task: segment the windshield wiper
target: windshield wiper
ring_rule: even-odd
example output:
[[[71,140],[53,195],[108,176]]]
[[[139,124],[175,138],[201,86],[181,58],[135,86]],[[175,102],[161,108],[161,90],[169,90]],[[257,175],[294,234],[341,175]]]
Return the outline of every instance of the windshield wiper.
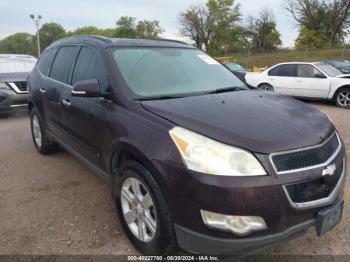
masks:
[[[214,94],[227,92],[236,91],[247,90],[246,88],[237,86],[232,86],[234,87],[229,87],[217,89],[209,92],[210,94]]]
[[[187,96],[181,95],[165,95],[163,96],[159,96],[143,97],[139,98],[138,100],[144,101],[147,100],[165,100],[170,99],[183,98]]]

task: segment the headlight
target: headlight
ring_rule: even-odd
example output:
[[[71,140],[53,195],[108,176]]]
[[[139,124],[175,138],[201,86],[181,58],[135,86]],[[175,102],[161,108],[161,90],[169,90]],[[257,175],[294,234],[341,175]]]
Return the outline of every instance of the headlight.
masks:
[[[9,89],[8,85],[4,82],[0,82],[0,89]]]
[[[256,176],[267,175],[264,169],[258,161],[252,154],[245,150],[224,144],[213,140],[204,136],[180,127],[175,127],[169,131],[171,137],[175,143],[188,169],[212,175],[233,176]]]

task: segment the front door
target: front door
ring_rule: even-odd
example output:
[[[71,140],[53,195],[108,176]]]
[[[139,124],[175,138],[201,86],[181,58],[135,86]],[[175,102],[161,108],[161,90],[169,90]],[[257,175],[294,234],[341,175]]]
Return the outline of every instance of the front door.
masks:
[[[67,126],[68,139],[74,150],[78,151],[86,160],[103,170],[102,151],[105,141],[105,108],[109,106],[110,102],[102,97],[93,98],[91,97],[81,97],[71,96],[71,90],[65,93],[63,108],[63,120]],[[75,67],[72,78],[72,86],[75,82],[92,79],[98,79],[102,93],[106,92],[109,86],[105,69],[97,51],[89,47],[83,46],[80,51]]]
[[[330,89],[330,81],[327,77],[311,64],[299,64],[297,68],[297,73],[298,77],[297,81],[297,85],[295,86],[293,95],[298,97],[315,98],[322,98],[327,99]]]

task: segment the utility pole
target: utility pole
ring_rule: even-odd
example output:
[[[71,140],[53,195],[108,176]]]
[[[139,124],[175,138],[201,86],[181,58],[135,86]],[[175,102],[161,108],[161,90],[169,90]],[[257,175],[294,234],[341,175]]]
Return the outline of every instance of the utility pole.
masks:
[[[40,57],[41,53],[40,42],[40,38],[39,31],[40,25],[40,21],[42,17],[43,16],[39,15],[36,16],[32,14],[31,13],[30,17],[33,21],[36,27],[37,31],[36,36],[37,34],[37,43],[38,57]]]

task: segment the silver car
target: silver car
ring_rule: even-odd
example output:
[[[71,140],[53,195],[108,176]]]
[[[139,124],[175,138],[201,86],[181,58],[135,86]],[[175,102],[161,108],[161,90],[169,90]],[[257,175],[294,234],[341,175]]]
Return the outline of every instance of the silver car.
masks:
[[[27,107],[28,94],[27,87],[27,77],[34,67],[36,63],[37,59],[31,56],[27,55],[22,55],[0,54],[0,116],[6,115],[11,112],[12,109],[20,107]]]

